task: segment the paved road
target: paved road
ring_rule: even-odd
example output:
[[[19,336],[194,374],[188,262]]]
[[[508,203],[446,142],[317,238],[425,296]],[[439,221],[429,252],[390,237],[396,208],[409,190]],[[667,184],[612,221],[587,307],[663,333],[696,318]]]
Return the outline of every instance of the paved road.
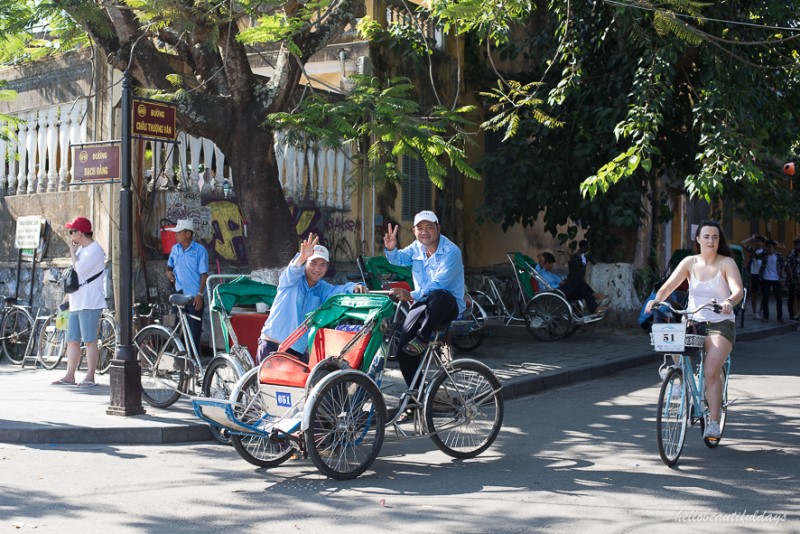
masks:
[[[658,379],[654,365],[629,369],[611,376],[508,401],[504,429],[495,446],[475,460],[455,461],[437,451],[428,439],[386,444],[372,469],[359,479],[343,482],[324,479],[307,460],[292,461],[273,470],[254,469],[228,448],[212,444],[146,445],[33,445],[0,444],[0,528],[52,532],[83,532],[90,529],[117,532],[322,532],[373,533],[377,529],[409,533],[450,532],[504,533],[531,532],[800,532],[800,497],[796,491],[800,474],[800,359],[797,351],[797,332],[737,347],[731,396],[737,398],[722,445],[713,451],[703,446],[697,427],[689,432],[686,449],[676,470],[662,465],[655,447],[654,424]]]

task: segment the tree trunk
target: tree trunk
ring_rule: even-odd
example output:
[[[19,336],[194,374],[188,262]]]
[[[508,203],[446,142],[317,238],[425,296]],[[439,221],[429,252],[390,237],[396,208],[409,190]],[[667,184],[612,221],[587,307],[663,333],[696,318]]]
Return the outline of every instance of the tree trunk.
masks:
[[[277,162],[275,154],[273,133],[258,124],[264,118],[257,118],[250,114],[244,113],[234,119],[234,126],[229,128],[230,135],[217,143],[223,150],[232,170],[234,191],[248,225],[247,252],[250,269],[255,270],[285,266],[298,248],[298,237],[279,179]]]

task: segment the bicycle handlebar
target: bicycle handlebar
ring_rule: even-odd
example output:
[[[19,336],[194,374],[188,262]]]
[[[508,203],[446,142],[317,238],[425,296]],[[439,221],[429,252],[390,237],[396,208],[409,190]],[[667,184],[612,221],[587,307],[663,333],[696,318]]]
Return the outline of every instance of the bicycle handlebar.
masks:
[[[678,315],[691,315],[709,307],[716,313],[721,313],[722,306],[717,303],[715,299],[713,299],[707,303],[700,306],[694,310],[683,310],[675,309],[670,303],[666,302],[653,301],[651,311],[655,308],[663,306],[667,307],[669,310]]]

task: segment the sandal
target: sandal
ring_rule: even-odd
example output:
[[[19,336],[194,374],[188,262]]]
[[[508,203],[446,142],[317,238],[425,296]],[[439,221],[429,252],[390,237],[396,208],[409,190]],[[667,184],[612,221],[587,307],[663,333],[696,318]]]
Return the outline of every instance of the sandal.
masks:
[[[427,344],[418,340],[419,339],[415,338],[410,341],[403,347],[403,351],[410,355],[418,355],[424,352],[427,346]]]
[[[83,388],[88,388],[97,386],[96,382],[88,381],[85,380],[78,384],[78,387]]]
[[[76,385],[76,381],[68,381],[63,378],[51,382],[52,385]]]

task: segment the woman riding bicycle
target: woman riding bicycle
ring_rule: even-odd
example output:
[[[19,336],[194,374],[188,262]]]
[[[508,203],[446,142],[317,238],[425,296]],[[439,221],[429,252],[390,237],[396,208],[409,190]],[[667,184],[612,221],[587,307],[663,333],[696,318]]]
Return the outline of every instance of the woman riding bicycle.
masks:
[[[695,255],[686,257],[657,292],[654,299],[647,304],[646,312],[650,311],[655,302],[664,302],[682,282],[688,279],[689,285],[688,309],[694,309],[713,300],[722,303],[720,314],[708,309],[701,310],[691,318],[696,322],[704,322],[708,326],[705,342],[705,365],[704,369],[705,391],[710,413],[710,420],[705,429],[704,438],[717,439],[721,436],[719,424],[722,406],[722,383],[720,372],[726,358],[731,352],[735,339],[735,316],[732,309],[743,297],[743,286],[739,270],[733,258],[719,223],[714,221],[702,221],[697,229],[695,237]]]

